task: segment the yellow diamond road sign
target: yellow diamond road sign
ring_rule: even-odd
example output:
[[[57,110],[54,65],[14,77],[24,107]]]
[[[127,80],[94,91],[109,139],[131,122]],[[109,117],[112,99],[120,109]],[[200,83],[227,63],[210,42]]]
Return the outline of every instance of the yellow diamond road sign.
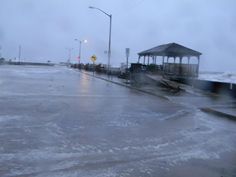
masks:
[[[92,61],[95,62],[97,58],[94,54],[91,58]]]

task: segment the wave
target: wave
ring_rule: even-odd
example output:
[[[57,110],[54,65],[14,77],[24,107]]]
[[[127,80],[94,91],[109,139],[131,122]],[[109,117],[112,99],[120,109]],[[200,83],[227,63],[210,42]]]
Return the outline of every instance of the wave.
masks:
[[[201,72],[200,74],[199,72],[199,76],[198,78],[203,80],[216,81],[228,83],[232,83],[236,84],[236,72]]]

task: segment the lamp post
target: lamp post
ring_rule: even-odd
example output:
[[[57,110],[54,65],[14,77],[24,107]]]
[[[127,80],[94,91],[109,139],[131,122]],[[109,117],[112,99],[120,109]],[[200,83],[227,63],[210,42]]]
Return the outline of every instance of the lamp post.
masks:
[[[21,61],[20,62],[21,58],[21,52],[22,48],[20,44],[18,48],[18,57],[19,65]]]
[[[86,38],[85,40],[73,39],[78,42],[79,42],[79,63],[80,65],[81,57],[81,53],[82,43],[87,43],[87,42]]]
[[[67,64],[69,67],[71,58],[71,53],[73,49],[74,48],[66,48],[68,51],[68,57]]]
[[[88,7],[91,9],[95,9],[101,12],[107,16],[108,16],[110,21],[109,26],[109,37],[108,52],[108,72],[107,70],[108,74],[110,70],[110,65],[111,51],[111,35],[112,21],[112,14],[109,14],[99,8],[91,6]]]

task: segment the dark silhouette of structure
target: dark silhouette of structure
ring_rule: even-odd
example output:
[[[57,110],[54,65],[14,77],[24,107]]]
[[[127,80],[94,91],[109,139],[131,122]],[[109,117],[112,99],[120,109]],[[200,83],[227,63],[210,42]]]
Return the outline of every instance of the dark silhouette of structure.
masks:
[[[157,70],[161,71],[163,75],[171,77],[181,78],[192,77],[197,77],[199,72],[200,57],[201,53],[192,49],[186,47],[176,43],[168,43],[170,44],[166,44],[155,47],[138,53],[139,57],[138,62],[139,64],[142,57],[143,59],[143,65],[155,65],[157,69]],[[158,64],[157,56],[162,58],[162,62]],[[193,59],[194,56],[194,61]],[[151,59],[152,61],[149,60]]]

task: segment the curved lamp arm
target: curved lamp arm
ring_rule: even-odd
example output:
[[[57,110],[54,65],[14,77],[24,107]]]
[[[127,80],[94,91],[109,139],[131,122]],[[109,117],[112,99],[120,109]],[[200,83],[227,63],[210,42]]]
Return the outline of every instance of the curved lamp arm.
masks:
[[[91,6],[89,6],[90,9],[94,9],[98,10],[103,13],[109,17],[111,17],[111,14],[106,13],[106,12],[99,8]]]

